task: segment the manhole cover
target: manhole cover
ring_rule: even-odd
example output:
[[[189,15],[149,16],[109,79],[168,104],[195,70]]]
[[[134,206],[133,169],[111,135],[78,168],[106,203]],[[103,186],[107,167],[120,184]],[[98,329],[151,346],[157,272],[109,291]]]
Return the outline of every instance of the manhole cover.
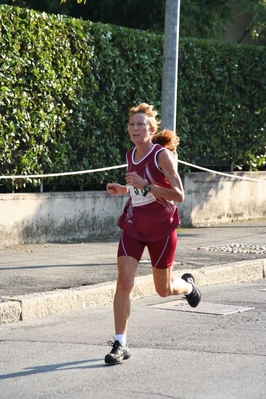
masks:
[[[186,303],[179,301],[173,301],[164,303],[151,306],[158,309],[171,310],[196,313],[206,314],[221,315],[227,315],[246,311],[251,310],[256,308],[253,307],[246,307],[235,305],[227,305],[214,303],[202,302],[199,304],[197,308],[192,308]]]

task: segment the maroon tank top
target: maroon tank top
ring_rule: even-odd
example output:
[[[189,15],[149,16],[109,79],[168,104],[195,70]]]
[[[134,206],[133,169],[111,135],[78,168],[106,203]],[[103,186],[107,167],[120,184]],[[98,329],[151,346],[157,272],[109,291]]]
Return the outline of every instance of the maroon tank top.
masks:
[[[134,187],[130,186],[130,197],[126,204],[123,212],[118,221],[118,226],[128,234],[139,240],[148,242],[157,241],[169,235],[173,230],[177,228],[180,223],[177,206],[173,202],[157,197],[150,193],[145,197],[143,197],[143,191]],[[129,150],[127,154],[127,171],[131,172],[135,172],[152,184],[167,188],[171,187],[169,183],[160,169],[157,162],[157,156],[160,151],[169,151],[159,144],[155,144],[147,155],[138,162],[134,161],[136,148]]]

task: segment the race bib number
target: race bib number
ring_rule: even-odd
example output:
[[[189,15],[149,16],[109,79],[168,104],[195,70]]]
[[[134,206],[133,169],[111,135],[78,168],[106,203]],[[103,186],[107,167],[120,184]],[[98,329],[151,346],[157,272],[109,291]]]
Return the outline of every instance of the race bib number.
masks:
[[[129,187],[130,191],[130,195],[132,200],[132,206],[135,207],[146,205],[155,201],[156,201],[156,197],[151,193],[150,192],[145,196],[143,196],[143,190],[141,190],[130,185]]]

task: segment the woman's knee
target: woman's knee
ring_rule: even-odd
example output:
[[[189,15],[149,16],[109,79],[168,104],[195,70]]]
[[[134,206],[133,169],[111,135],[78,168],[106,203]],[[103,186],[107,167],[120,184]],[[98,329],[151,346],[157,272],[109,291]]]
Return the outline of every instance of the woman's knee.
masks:
[[[117,281],[117,291],[122,292],[126,292],[130,293],[134,286],[134,279],[130,278],[126,276],[122,276],[124,277],[119,277]]]
[[[126,256],[120,256],[122,257],[118,257],[118,272],[117,287],[117,291],[123,293],[130,293],[134,285],[134,281],[138,263],[134,258]]]

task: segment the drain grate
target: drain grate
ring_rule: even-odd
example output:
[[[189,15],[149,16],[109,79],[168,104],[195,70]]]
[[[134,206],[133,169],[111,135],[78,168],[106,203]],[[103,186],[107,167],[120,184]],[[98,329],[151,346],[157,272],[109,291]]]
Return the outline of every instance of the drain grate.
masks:
[[[246,311],[251,310],[256,308],[252,307],[246,307],[235,305],[227,305],[214,303],[202,302],[199,304],[197,308],[192,308],[186,303],[176,300],[178,301],[172,301],[154,305],[152,307],[160,309],[168,310],[172,310],[186,312],[206,314],[219,315],[227,315]]]

